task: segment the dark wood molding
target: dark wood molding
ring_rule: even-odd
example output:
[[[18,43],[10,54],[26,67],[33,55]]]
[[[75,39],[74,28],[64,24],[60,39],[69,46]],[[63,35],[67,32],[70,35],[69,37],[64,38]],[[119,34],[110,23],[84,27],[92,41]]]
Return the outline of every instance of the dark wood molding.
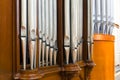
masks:
[[[63,62],[64,60],[63,61],[64,47],[64,36],[63,38],[64,33],[63,29],[64,23],[63,19],[64,21],[63,15],[64,17],[64,0],[57,0],[57,28],[58,26],[57,31],[57,37],[58,51],[58,56],[59,54],[58,58],[58,62],[62,68],[64,64]]]
[[[87,43],[88,35],[88,0],[83,0],[83,17],[84,15],[83,20],[83,54],[84,52],[83,57],[82,55],[84,62],[85,60],[85,63],[88,58],[88,41]]]
[[[14,75],[14,79],[41,79],[47,75],[55,73],[60,73],[61,69],[61,67],[59,66],[51,66],[49,67],[43,67],[42,69],[42,67],[38,69],[30,70],[21,70],[16,74]]]
[[[22,71],[21,69],[19,73],[15,74],[14,79],[21,79],[19,80],[24,79],[22,80],[26,79],[28,80],[29,79],[40,79],[42,77],[41,74],[38,73],[38,69],[33,69],[35,70],[24,70]]]
[[[84,78],[85,80],[89,80],[89,76],[91,71],[92,71],[92,69],[95,65],[93,61],[89,61],[88,58],[89,53],[90,54],[88,51],[88,0],[83,0],[83,17],[84,15],[83,20],[83,60],[85,64],[84,71],[85,69]]]

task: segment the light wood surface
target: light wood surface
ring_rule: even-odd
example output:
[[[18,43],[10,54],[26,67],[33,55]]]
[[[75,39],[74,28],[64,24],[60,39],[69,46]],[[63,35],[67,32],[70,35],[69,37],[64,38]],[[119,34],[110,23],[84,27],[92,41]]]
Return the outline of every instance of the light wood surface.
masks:
[[[93,58],[94,62],[96,65],[93,69],[91,73],[91,80],[114,80],[114,38],[113,36],[105,35],[96,35],[98,34],[94,35],[94,43],[93,54]]]

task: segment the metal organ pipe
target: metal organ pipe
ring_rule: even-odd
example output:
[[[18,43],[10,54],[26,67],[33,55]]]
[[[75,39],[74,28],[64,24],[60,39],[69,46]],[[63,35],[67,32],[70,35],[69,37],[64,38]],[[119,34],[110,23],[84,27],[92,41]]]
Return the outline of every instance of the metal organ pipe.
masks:
[[[106,25],[105,34],[109,33],[108,32],[108,30],[109,24],[108,26],[109,18],[109,3],[108,5],[109,1],[107,0],[106,1]]]
[[[101,17],[100,10],[100,3],[99,5],[100,1],[101,0],[95,0],[95,4],[94,2],[95,8],[95,22],[94,20],[95,24],[94,26],[95,30],[94,32],[99,34],[100,33],[99,28],[100,30],[100,23],[101,25],[100,20],[100,15]]]
[[[23,69],[26,70],[26,47],[27,33],[27,0],[21,0],[21,39],[22,45],[21,43],[22,47],[22,53],[23,65]]]
[[[114,1],[112,0],[110,0],[110,24],[109,33],[107,34],[112,34],[114,25],[113,20],[113,14],[114,16],[113,11],[113,7],[111,7],[115,5],[113,5]]]
[[[103,16],[103,26],[102,26],[103,28],[103,32],[101,33],[105,34],[106,22],[107,20],[106,15],[107,17],[106,9],[107,11],[106,6],[106,0],[103,0],[103,4],[102,2],[103,6],[102,4]]]
[[[105,6],[105,0],[101,0],[101,4],[100,2],[101,8],[100,6],[101,14],[101,30],[102,28],[101,32],[102,34],[105,33],[106,20],[106,16],[105,18],[106,14],[105,9],[106,11]]]
[[[22,51],[23,67],[23,69],[26,70],[28,65],[27,66],[26,57],[28,56],[27,54],[29,51],[30,65],[30,69],[35,69],[37,64],[37,57],[36,59],[37,51],[37,37],[39,37],[39,67],[50,66],[57,65],[57,50],[58,52],[57,45],[57,0],[21,0],[21,36],[20,34]],[[76,62],[82,60],[82,41],[83,33],[82,35],[83,25],[83,0],[64,0],[64,22],[64,39],[65,59],[65,64],[75,63]],[[111,8],[112,10],[112,0],[110,0],[110,2],[107,0],[89,0],[88,3],[88,24],[87,29],[88,27],[87,34],[87,39],[88,45],[87,43],[88,53],[88,60],[92,60],[92,51],[93,35],[94,33],[101,34],[111,34],[112,29],[114,24],[112,23],[113,15]],[[28,51],[27,52],[27,47],[30,50]],[[37,35],[37,30],[38,32],[39,35]]]
[[[28,39],[29,43],[29,49],[30,59],[30,63],[31,69],[37,68],[36,67],[36,38],[37,24],[37,0],[28,0],[28,37],[29,41]]]
[[[39,68],[41,65],[42,60],[41,62],[42,55],[41,57],[42,52],[41,54],[42,48],[41,49],[42,45],[42,4],[41,0],[38,0],[38,26],[39,38]]]
[[[88,61],[92,61],[92,51],[93,47],[92,49],[93,45],[93,20],[92,22],[93,18],[93,7],[92,9],[93,2],[94,1],[90,0],[88,2],[88,35],[87,33],[88,37],[87,41],[88,43]],[[99,17],[100,17],[100,15],[96,15]],[[99,11],[99,13],[100,13],[100,12]]]
[[[77,8],[78,12],[77,10],[78,14],[77,13],[78,17],[77,16],[78,19],[77,24],[78,30],[77,28],[78,32],[78,61],[81,60],[82,60],[82,31],[83,30],[82,26],[83,28],[82,21],[83,23],[82,19],[83,19],[82,15],[83,13],[82,12],[83,8],[82,10],[83,6],[82,8],[83,4],[83,1],[82,0],[78,0]]]
[[[39,39],[40,37],[39,42],[39,57],[40,55],[39,59],[40,57],[39,62],[39,66],[43,65],[42,66],[42,67],[47,66],[51,65],[49,66],[55,65],[57,64],[56,60],[57,56],[57,1],[55,0],[41,0],[43,1],[39,1],[38,7],[39,13],[39,20],[38,18],[39,22],[38,21],[39,25]]]
[[[112,1],[114,0],[92,0],[95,1],[94,4],[93,8],[94,6],[93,10],[95,13],[94,12],[95,18],[93,21],[94,21],[94,33],[101,34],[106,34],[110,35],[111,33],[111,31],[114,26],[113,27],[114,23],[112,22],[113,16],[112,11],[113,11],[112,7],[113,5]],[[98,16],[99,14],[101,19],[99,21],[99,16]],[[98,25],[99,22],[100,25]],[[100,8],[99,6],[100,4]]]
[[[64,63],[69,64],[69,57],[70,53],[69,55],[70,51],[70,0],[65,0],[65,5],[64,3],[65,9],[65,26],[64,30],[65,28],[64,41],[64,46],[65,50],[66,62]]]
[[[47,0],[46,1],[46,8],[45,6],[46,10],[46,36],[45,34],[46,38],[46,65],[47,67],[49,62],[48,61],[49,56],[48,58],[49,52],[49,47],[50,49],[49,45],[50,45],[49,35],[50,31],[49,33],[50,26],[49,13],[50,13],[49,6],[50,5],[49,2],[51,1]]]
[[[50,56],[49,54],[50,58],[50,65],[53,65],[53,52],[54,48],[53,50],[54,44],[53,38],[55,37],[53,37],[54,35],[54,30],[53,19],[54,21],[53,16],[54,16],[53,13],[53,0],[50,0]]]
[[[53,4],[54,8],[53,6],[53,12],[54,16],[52,17],[54,17],[53,22],[54,20],[53,24],[54,28],[54,39],[53,37],[54,43],[54,54],[53,52],[54,59],[53,57],[54,60],[53,61],[55,66],[57,64],[56,60],[57,56],[57,0],[53,0]]]
[[[45,0],[42,0],[42,66],[44,66],[45,62],[45,29],[46,25],[45,18],[46,14],[45,16],[45,8],[46,10],[45,5]]]
[[[76,61],[79,61],[79,57],[80,49],[79,51],[80,43],[80,33],[81,35],[80,26],[80,8],[79,10],[80,6],[79,8],[80,4],[80,0],[78,1],[76,7],[77,5],[77,35],[78,39],[77,40],[77,57]]]
[[[69,59],[70,59],[70,53],[72,57],[72,63],[76,63],[74,62],[81,60],[82,52],[82,0],[65,0],[64,4],[65,8],[64,14],[65,16],[65,25],[64,32],[65,30],[64,35],[64,41],[65,57],[66,58],[65,61],[66,59],[65,63],[67,64],[71,63]]]
[[[71,43],[72,55],[72,59],[74,64],[76,62],[77,54],[77,38],[78,40],[77,31],[77,0],[71,0]]]

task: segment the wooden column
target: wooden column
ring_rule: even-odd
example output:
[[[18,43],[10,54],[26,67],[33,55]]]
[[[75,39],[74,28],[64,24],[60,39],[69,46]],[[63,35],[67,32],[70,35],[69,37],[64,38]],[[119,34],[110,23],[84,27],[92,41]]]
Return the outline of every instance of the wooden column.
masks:
[[[15,71],[15,65],[13,61],[15,60],[15,49],[14,51],[15,45],[15,37],[12,35],[15,35],[15,23],[14,25],[15,21],[14,23],[15,19],[14,21],[15,15],[15,4],[16,6],[15,0],[0,0],[0,11],[1,9],[0,14],[0,80],[8,80],[12,79],[14,71]],[[13,16],[14,14],[14,18]]]

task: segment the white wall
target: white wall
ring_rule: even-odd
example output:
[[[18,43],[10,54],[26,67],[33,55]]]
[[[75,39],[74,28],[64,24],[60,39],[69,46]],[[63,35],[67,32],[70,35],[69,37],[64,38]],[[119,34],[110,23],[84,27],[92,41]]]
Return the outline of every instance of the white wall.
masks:
[[[114,28],[113,33],[113,34],[115,37],[115,65],[116,65],[120,64],[120,29],[116,28]]]
[[[120,64],[120,29],[114,28],[113,33],[114,36],[115,34],[115,65]],[[120,0],[114,0],[114,8],[113,6],[114,10],[113,12],[114,16],[114,23],[116,23],[120,25]]]

